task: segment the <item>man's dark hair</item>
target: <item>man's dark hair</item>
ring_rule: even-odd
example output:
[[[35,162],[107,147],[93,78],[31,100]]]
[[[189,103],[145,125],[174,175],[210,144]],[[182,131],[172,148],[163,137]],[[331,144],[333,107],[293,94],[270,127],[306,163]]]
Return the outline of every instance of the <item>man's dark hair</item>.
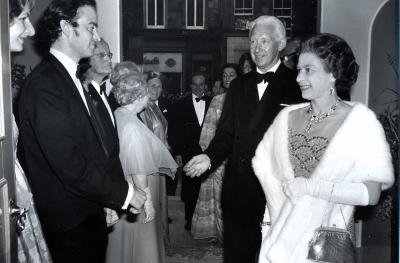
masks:
[[[77,11],[80,7],[85,6],[91,6],[96,9],[96,4],[95,0],[53,0],[45,11],[38,25],[38,30],[37,39],[38,45],[44,46],[48,49],[59,37],[61,33],[61,28],[60,24],[61,20],[64,20],[72,24],[72,26],[77,27],[76,19]]]
[[[223,73],[224,69],[229,68],[230,68],[234,69],[237,75],[239,76],[239,72],[240,70],[238,64],[234,63],[225,63],[222,68],[221,76]]]
[[[206,73],[205,73],[201,71],[196,71],[198,72],[193,72],[190,77],[189,81],[190,81],[191,84],[193,77],[198,76],[203,76],[205,80],[207,80],[207,76]]]

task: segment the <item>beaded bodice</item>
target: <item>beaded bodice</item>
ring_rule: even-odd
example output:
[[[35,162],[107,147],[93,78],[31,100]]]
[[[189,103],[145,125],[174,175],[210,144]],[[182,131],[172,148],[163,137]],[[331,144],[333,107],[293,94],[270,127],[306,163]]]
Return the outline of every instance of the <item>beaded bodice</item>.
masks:
[[[322,157],[330,141],[326,138],[321,136],[313,136],[306,133],[295,132],[291,129],[289,129],[289,145],[288,143],[290,160],[293,167],[295,177],[301,176],[309,178],[315,169]]]

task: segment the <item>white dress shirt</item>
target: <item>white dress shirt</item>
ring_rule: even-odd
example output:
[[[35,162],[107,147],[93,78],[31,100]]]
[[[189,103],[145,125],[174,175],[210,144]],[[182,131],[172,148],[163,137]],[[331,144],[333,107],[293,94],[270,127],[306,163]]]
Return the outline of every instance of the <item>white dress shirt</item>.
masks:
[[[264,82],[264,81],[262,82],[257,84],[259,99],[260,101],[268,85],[268,82]],[[268,72],[272,72],[275,73],[277,69],[281,63],[281,62],[279,59],[278,61],[273,67],[268,70]],[[257,68],[256,67],[257,72],[261,74],[265,74],[262,72]]]
[[[53,48],[50,48],[50,53],[54,56],[55,56],[58,61],[63,65],[74,82],[83,101],[90,116],[90,112],[88,107],[87,104],[82,85],[79,79],[76,78],[76,76],[77,64],[69,57],[60,51],[57,50]],[[129,183],[128,184],[129,186],[127,196],[123,206],[122,205],[122,209],[127,209],[134,192],[133,186]]]
[[[205,101],[203,100],[196,101],[196,98],[199,98],[194,94],[192,92],[192,100],[195,110],[198,122],[200,126],[202,125],[205,113]],[[204,96],[204,95],[205,94],[201,95]]]
[[[94,87],[96,91],[100,96],[103,102],[106,107],[111,119],[114,126],[115,128],[115,124],[114,115],[113,117],[112,111],[108,103],[105,93],[102,93],[101,95],[100,89],[100,85],[96,82],[93,80],[92,79],[91,83],[93,87]]]
[[[113,86],[110,82],[110,78],[107,78],[104,82],[106,85],[106,91],[105,91],[107,96],[109,96],[113,87]]]

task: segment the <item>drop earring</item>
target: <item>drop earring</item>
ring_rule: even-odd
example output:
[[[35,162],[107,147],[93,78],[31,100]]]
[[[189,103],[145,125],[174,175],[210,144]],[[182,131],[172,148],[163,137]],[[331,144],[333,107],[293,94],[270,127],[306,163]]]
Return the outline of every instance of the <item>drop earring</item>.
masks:
[[[332,95],[334,94],[335,90],[332,86],[329,91],[329,94]]]

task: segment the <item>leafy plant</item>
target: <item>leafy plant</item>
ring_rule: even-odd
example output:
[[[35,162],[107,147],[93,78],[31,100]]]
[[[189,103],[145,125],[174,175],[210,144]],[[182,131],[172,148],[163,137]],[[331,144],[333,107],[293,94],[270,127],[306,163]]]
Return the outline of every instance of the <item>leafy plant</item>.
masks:
[[[393,163],[395,179],[395,184],[389,192],[383,194],[383,196],[379,204],[375,217],[384,221],[387,219],[392,217],[392,213],[394,213],[397,211],[398,203],[397,193],[398,185],[398,180],[397,176],[399,167],[399,142],[400,144],[399,135],[399,111],[398,107],[396,107],[391,109],[387,108],[378,116],[379,121],[381,122],[385,133],[388,144],[389,144]]]

